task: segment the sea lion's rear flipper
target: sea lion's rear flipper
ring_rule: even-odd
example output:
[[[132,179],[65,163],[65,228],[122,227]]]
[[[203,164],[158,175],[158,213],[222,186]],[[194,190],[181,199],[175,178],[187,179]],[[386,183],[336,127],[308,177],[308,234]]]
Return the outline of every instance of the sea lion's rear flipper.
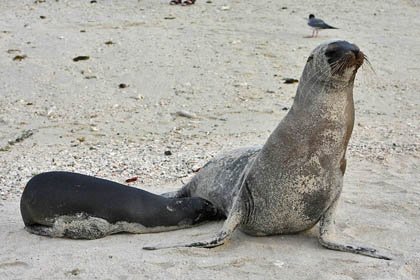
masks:
[[[123,231],[119,227],[118,225],[110,223],[104,219],[95,217],[91,217],[84,213],[79,214],[66,216],[67,215],[56,217],[54,222],[52,225],[48,226],[37,224],[25,226],[25,230],[33,234],[51,237],[62,237],[74,239],[97,239],[105,237],[107,235]]]
[[[355,242],[348,240],[350,238],[345,238],[343,233],[337,233],[335,227],[335,222],[334,217],[338,199],[336,200],[321,218],[319,224],[319,241],[321,245],[329,249],[346,252],[358,254],[371,257],[381,259],[389,260],[393,259],[384,255],[379,254],[376,249],[371,248],[363,246],[354,245]]]
[[[221,231],[212,239],[204,241],[194,242],[192,243],[163,246],[147,246],[142,248],[145,250],[154,250],[174,248],[185,247],[213,248],[223,245],[225,241],[229,239],[234,231],[239,225],[241,220],[241,213],[237,210],[232,210],[225,222]]]
[[[55,237],[59,237],[63,236],[61,235],[57,232],[50,226],[36,225],[27,225],[26,227],[25,225],[25,230],[33,234],[41,235],[42,236]]]

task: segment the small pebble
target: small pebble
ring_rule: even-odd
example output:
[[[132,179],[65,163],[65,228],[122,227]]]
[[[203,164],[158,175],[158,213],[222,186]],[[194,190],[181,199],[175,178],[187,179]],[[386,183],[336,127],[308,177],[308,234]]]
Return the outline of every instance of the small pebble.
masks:
[[[181,110],[182,111],[177,111],[176,114],[177,116],[189,118],[196,118],[195,114],[191,113],[187,111]]]
[[[290,84],[297,83],[298,81],[297,79],[291,78],[284,78],[283,80],[285,84]]]
[[[91,57],[87,56],[78,56],[72,59],[74,60],[72,61],[76,62],[84,60],[87,60]]]
[[[18,55],[14,57],[13,60],[14,61],[20,61],[28,57],[25,55]]]
[[[124,181],[127,183],[129,183],[134,182],[138,180],[138,176],[137,176],[130,178]],[[110,256],[111,258],[113,257],[111,256]]]
[[[280,268],[284,266],[285,264],[285,263],[279,260],[276,260],[273,264],[278,267]]]

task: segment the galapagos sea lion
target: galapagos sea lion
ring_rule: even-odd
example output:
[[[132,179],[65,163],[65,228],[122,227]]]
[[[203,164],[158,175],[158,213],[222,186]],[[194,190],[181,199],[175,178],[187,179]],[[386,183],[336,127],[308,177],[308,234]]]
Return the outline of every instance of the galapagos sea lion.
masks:
[[[166,198],[143,190],[106,180],[76,173],[64,172],[46,172],[35,176],[27,184],[22,195],[20,204],[21,214],[27,231],[36,234],[53,237],[64,237],[78,239],[94,239],[120,232],[142,233],[159,232],[188,227],[193,225],[217,217],[217,212],[210,203],[200,198]]]
[[[213,240],[171,246],[143,247],[149,250],[176,247],[202,247],[209,248],[221,245],[228,239],[236,228],[250,235],[261,236],[295,233],[307,230],[319,223],[319,242],[327,248],[384,259],[391,259],[380,254],[374,249],[342,242],[340,237],[335,231],[334,213],[343,187],[343,178],[346,168],[346,151],[354,124],[353,84],[357,71],[364,61],[364,55],[357,46],[346,41],[333,41],[322,44],[313,50],[308,59],[303,72],[292,107],[261,148],[246,148],[230,152],[208,162],[193,179],[178,191],[166,194],[167,197],[200,197],[210,202],[221,213],[227,217],[222,229]]]

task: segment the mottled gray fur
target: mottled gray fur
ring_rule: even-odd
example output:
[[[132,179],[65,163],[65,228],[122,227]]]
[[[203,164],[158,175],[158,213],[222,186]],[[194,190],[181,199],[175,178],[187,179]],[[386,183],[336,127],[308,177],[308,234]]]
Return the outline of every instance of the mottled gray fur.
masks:
[[[222,229],[214,239],[206,241],[172,246],[154,247],[145,247],[145,249],[154,249],[176,247],[214,247],[223,244],[237,227],[248,234],[259,236],[294,233],[309,229],[321,220],[320,233],[320,244],[332,249],[356,253],[378,258],[388,258],[378,254],[372,249],[346,244],[340,244],[334,233],[333,211],[342,189],[346,163],[345,156],[347,145],[354,125],[353,84],[357,68],[361,65],[351,64],[348,59],[344,68],[339,65],[343,71],[333,72],[336,66],[329,63],[325,53],[328,48],[344,46],[359,50],[356,46],[343,41],[325,43],[317,47],[311,54],[303,72],[294,102],[290,110],[270,136],[262,148],[247,148],[236,150],[215,159],[206,164],[194,178],[179,191],[166,195],[175,197],[196,196],[204,198],[212,203],[227,219]]]

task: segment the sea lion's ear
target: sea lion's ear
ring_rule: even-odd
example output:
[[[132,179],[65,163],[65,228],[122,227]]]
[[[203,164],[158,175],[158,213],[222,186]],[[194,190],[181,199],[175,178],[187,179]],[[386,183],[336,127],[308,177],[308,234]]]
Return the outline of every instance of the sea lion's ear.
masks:
[[[309,62],[313,60],[313,55],[310,55],[307,60],[307,62]]]

